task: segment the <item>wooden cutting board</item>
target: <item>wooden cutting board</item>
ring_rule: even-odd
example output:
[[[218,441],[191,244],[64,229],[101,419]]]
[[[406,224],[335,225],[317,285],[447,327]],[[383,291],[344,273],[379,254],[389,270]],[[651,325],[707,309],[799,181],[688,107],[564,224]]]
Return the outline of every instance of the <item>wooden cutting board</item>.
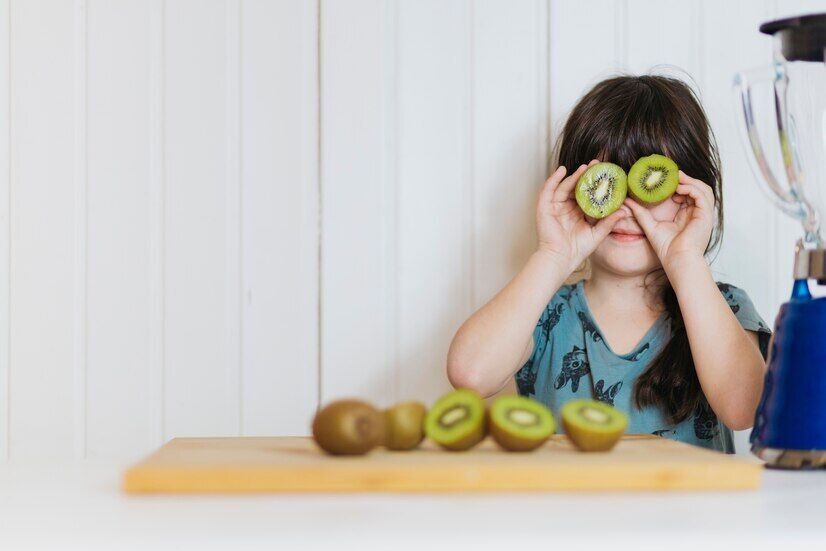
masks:
[[[308,437],[277,437],[174,438],[149,457],[126,472],[123,485],[127,492],[364,492],[524,491],[573,490],[713,490],[754,489],[760,486],[763,468],[757,461],[709,451],[663,438],[645,435],[625,436],[612,451],[605,453],[584,453],[576,451],[564,436],[556,434],[546,445],[530,453],[505,453],[489,440],[467,452],[446,452],[426,442],[419,449],[408,452],[391,452],[380,448],[362,457],[332,457],[321,452]]]

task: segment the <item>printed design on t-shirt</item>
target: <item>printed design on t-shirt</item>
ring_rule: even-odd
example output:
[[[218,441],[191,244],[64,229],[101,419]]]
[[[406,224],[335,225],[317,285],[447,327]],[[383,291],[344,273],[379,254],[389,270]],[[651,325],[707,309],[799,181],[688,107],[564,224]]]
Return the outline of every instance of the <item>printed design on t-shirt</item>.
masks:
[[[702,402],[695,411],[694,424],[694,429],[696,437],[701,440],[710,440],[719,433],[719,425],[717,417],[711,408],[706,402]]]
[[[580,378],[590,373],[590,367],[585,350],[581,349],[574,344],[574,348],[563,356],[563,365],[561,371],[554,384],[554,388],[558,390],[565,387],[570,380],[571,388],[572,392],[577,392],[579,387]]]
[[[526,396],[535,395],[535,384],[537,376],[537,372],[534,368],[534,364],[532,360],[530,360],[516,373],[516,384],[519,395]]]
[[[544,318],[546,319],[540,321],[542,328],[542,334],[546,340],[550,337],[551,332],[558,323],[561,317],[564,307],[564,303],[559,303],[552,307],[548,307],[549,314]]]
[[[645,343],[645,345],[638,351],[629,358],[630,361],[638,361],[641,356],[646,352],[648,351],[650,347],[650,343]]]
[[[661,437],[669,437],[666,435],[676,435],[676,430],[668,429],[659,429],[661,430],[656,430],[651,433],[653,435]]]
[[[605,388],[605,381],[601,379],[596,382],[594,389],[594,396],[596,400],[604,402],[612,406],[614,405],[614,399],[622,387],[624,381],[619,381]]]
[[[723,283],[717,283],[718,288],[731,308],[732,312],[736,314],[739,310],[740,306],[734,297],[732,290],[733,286]]]
[[[586,337],[587,338],[589,333],[591,333],[591,338],[596,342],[602,341],[604,339],[596,327],[586,315],[582,312],[578,312],[577,314]]]

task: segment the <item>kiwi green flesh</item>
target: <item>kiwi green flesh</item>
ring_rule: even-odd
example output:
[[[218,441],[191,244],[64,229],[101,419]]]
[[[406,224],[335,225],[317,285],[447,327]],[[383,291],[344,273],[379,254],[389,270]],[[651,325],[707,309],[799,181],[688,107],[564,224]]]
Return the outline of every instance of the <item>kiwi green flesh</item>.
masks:
[[[320,410],[315,416],[312,427],[313,437],[317,444],[325,451],[334,455],[361,455],[367,453],[382,441],[384,429],[384,421],[380,412],[367,403],[356,400],[338,400],[329,404]]]
[[[631,168],[628,174],[628,191],[635,199],[648,204],[656,204],[668,198],[674,194],[679,183],[678,166],[670,158],[657,154],[639,158]]]
[[[459,451],[471,448],[483,439],[486,433],[486,416],[484,400],[475,392],[467,389],[459,389],[445,395],[438,400],[427,413],[424,426],[427,437],[448,450]]]
[[[628,420],[625,414],[605,403],[593,400],[574,400],[567,403],[562,407],[561,414],[564,430],[572,442],[582,451],[606,451],[612,448],[623,434],[627,426]]]
[[[585,214],[594,218],[603,218],[613,213],[621,207],[627,195],[627,176],[622,168],[612,163],[603,162],[595,165],[586,170],[576,183],[575,195],[576,201]]]
[[[418,446],[424,438],[424,420],[426,412],[425,406],[418,402],[406,402],[394,406],[384,411],[385,429],[384,445],[387,449],[400,451],[413,449]]]
[[[490,411],[490,429],[492,435],[499,445],[508,450],[515,451],[528,451],[536,448],[545,442],[556,429],[556,424],[550,411],[546,406],[529,398],[514,396],[505,396],[497,399],[493,404]]]

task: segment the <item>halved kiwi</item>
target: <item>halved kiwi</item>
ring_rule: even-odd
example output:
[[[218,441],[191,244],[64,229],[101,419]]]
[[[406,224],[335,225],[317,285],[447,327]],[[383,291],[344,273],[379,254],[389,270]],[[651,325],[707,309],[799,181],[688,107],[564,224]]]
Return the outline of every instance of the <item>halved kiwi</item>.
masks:
[[[458,389],[447,394],[438,399],[428,412],[425,418],[425,432],[426,436],[447,450],[460,451],[471,448],[483,439],[486,434],[486,419],[485,404],[480,394],[468,389]]]
[[[627,428],[628,418],[624,413],[603,402],[592,400],[579,399],[567,402],[561,409],[562,422],[565,432],[572,442],[582,451],[606,451],[612,449]]]
[[[675,193],[679,182],[678,165],[668,157],[658,154],[653,154],[637,160],[632,166],[628,174],[628,190],[633,197],[641,202],[648,204],[656,204],[668,198]]]
[[[385,434],[384,443],[385,447],[391,450],[409,450],[418,446],[424,438],[424,420],[427,409],[422,403],[413,401],[397,404],[384,411],[385,427]]]
[[[599,219],[610,215],[621,207],[627,195],[627,176],[624,170],[616,164],[605,162],[601,162],[590,167],[582,175],[577,182],[575,190],[575,197],[578,204],[586,215]]]
[[[490,429],[491,435],[502,448],[512,451],[530,451],[542,445],[556,429],[556,423],[550,410],[543,403],[521,396],[501,396],[494,401],[489,411]]]
[[[365,402],[357,400],[336,400],[318,411],[313,421],[312,430],[314,439],[319,446],[328,453],[335,455],[362,455],[371,450],[381,442],[384,436],[384,421],[381,412]]]

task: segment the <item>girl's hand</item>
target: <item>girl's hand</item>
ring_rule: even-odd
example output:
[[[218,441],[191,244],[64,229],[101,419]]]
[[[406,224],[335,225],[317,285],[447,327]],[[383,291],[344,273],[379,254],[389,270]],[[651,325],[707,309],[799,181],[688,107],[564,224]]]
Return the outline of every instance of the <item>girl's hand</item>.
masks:
[[[618,221],[631,214],[625,206],[592,226],[586,219],[585,215],[575,200],[574,189],[579,178],[588,168],[600,161],[594,160],[588,165],[582,165],[570,176],[566,177],[566,167],[560,166],[546,182],[538,200],[536,216],[537,232],[540,251],[550,254],[569,273],[574,271],[608,235]]]
[[[645,233],[655,252],[666,270],[679,259],[690,257],[703,258],[712,232],[714,216],[714,195],[711,187],[703,182],[688,176],[680,170],[679,175],[679,184],[672,200],[681,204],[674,221],[659,221],[654,219],[650,211],[628,197],[624,203],[630,208],[639,224]]]

